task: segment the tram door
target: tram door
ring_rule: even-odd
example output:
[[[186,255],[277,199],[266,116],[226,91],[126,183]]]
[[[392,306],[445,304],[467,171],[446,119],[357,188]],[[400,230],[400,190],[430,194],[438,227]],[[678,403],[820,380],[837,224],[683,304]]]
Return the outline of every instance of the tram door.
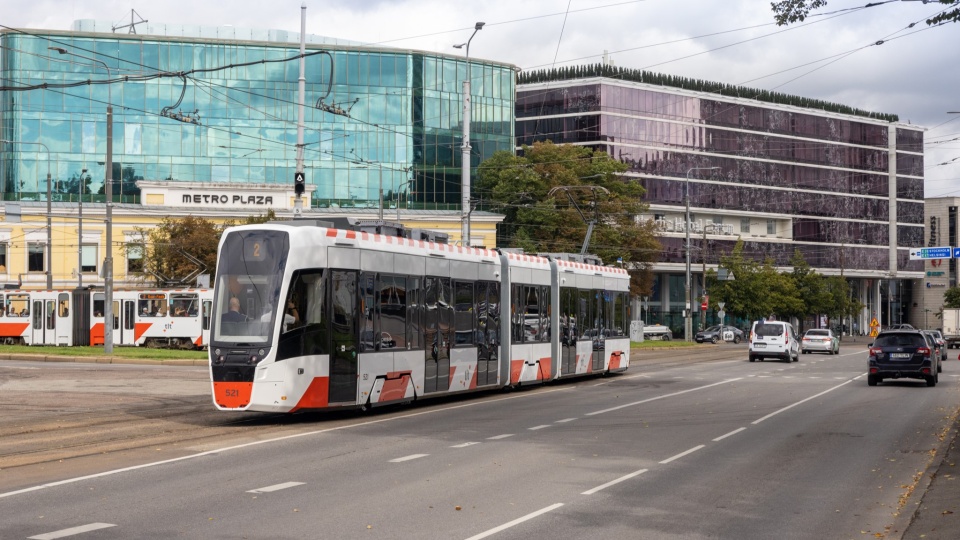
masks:
[[[119,344],[130,345],[135,344],[136,340],[135,330],[136,326],[135,316],[136,314],[136,302],[132,299],[124,299],[122,302],[122,310],[115,311],[115,316],[120,316],[119,327],[121,328],[115,330],[114,334],[119,336]]]
[[[329,402],[333,404],[338,403],[356,403],[358,398],[357,393],[358,361],[358,319],[361,315],[357,309],[358,296],[357,289],[357,271],[331,270],[331,297],[330,301],[332,309],[332,348],[330,358]]]
[[[38,345],[56,345],[56,302],[52,299],[35,299],[33,303],[32,316],[33,344]]]
[[[71,301],[69,293],[59,293],[57,299],[55,311],[55,326],[54,330],[55,338],[55,343],[58,345],[68,346],[72,345],[72,338],[71,334],[72,328],[70,316],[72,311],[71,306]]]

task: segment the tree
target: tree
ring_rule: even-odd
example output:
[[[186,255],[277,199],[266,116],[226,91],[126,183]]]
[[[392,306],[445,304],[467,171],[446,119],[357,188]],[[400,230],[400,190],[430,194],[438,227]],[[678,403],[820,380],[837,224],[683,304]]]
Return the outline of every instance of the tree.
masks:
[[[224,228],[201,217],[189,216],[179,219],[165,217],[157,227],[149,231],[141,231],[141,236],[145,236],[148,240],[144,256],[144,271],[152,275],[158,286],[181,285],[188,285],[191,280],[201,273],[215,273],[218,242]]]
[[[628,166],[614,160],[606,153],[579,146],[537,142],[532,146],[524,146],[521,155],[515,156],[509,152],[498,152],[480,165],[475,191],[482,195],[481,208],[502,212],[506,216],[498,231],[498,246],[520,248],[529,253],[580,252],[588,227],[584,220],[596,220],[587,252],[598,255],[607,264],[620,262],[631,271],[632,293],[636,295],[650,290],[649,273],[644,272],[657,257],[661,249],[653,221],[636,219],[648,208],[643,201],[645,191],[639,183],[621,176]]]
[[[708,281],[711,293],[710,300],[715,308],[717,302],[725,302],[724,310],[732,315],[754,320],[774,315],[789,317],[804,313],[805,308],[793,279],[789,276],[778,272],[769,258],[762,264],[744,257],[744,241],[739,239],[730,254],[721,258],[719,266],[734,274],[735,281],[720,281],[716,279],[716,273],[712,270],[708,272]]]
[[[777,25],[781,26],[804,21],[811,11],[827,6],[827,0],[782,0],[771,3]],[[954,8],[945,10],[925,22],[931,26],[951,22],[960,22],[960,6]],[[938,0],[942,4],[949,6],[959,6],[960,0]]]
[[[960,308],[960,287],[951,287],[946,290],[944,294],[943,303],[943,308]]]

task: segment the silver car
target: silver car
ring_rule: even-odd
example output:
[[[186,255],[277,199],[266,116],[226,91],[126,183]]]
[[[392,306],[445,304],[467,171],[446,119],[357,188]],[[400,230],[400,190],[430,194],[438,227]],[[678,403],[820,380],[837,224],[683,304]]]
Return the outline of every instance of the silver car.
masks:
[[[807,354],[811,352],[825,352],[832,355],[839,354],[839,339],[830,329],[809,329],[804,335],[801,341],[801,350],[803,354]]]

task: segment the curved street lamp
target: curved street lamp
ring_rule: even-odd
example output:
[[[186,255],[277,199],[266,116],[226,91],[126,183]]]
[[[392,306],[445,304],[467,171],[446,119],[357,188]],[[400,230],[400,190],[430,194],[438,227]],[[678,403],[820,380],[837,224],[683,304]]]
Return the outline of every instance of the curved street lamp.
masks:
[[[461,244],[470,247],[470,222],[471,202],[470,155],[471,149],[470,140],[471,86],[471,68],[469,60],[469,51],[470,43],[475,35],[486,24],[482,22],[477,22],[473,33],[466,43],[454,45],[456,49],[466,48],[465,60],[467,71],[467,77],[463,84],[463,136],[462,149],[461,218],[462,222],[461,237]]]
[[[692,301],[691,278],[690,243],[690,217],[689,188],[690,172],[697,170],[719,170],[721,167],[715,166],[713,167],[694,167],[687,170],[684,188],[685,212],[685,225],[684,227],[686,235],[685,250],[686,266],[685,279],[685,301],[686,305],[684,321],[684,337],[685,341],[690,341],[692,333]]]
[[[112,193],[113,189],[112,172],[113,118],[112,103],[112,82],[107,81],[108,99],[106,111],[107,117],[107,122],[105,168],[106,222],[106,255],[103,268],[105,305],[104,310],[104,354],[113,354],[113,329],[114,325],[113,302],[112,213]],[[62,55],[68,55],[80,58],[99,64],[106,70],[108,79],[112,78],[110,67],[104,61],[75,53],[60,47],[48,47],[48,49],[55,51]]]

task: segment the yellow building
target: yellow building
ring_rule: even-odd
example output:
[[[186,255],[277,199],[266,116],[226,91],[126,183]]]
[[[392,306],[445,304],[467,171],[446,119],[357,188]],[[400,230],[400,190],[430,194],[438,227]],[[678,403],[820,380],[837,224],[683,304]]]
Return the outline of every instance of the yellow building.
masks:
[[[5,202],[0,215],[0,284],[31,289],[47,289],[48,274],[54,290],[85,286],[103,287],[102,268],[108,248],[106,244],[106,205],[51,201],[49,216],[47,201]],[[143,248],[143,232],[153,229],[165,218],[201,217],[218,224],[264,214],[273,209],[278,219],[295,219],[294,189],[282,189],[276,185],[240,185],[232,183],[196,183],[153,181],[139,181],[142,204],[114,204],[112,212],[112,249],[114,286],[120,288],[153,285],[152,277],[142,272]],[[459,242],[461,234],[460,213],[451,211],[398,209],[396,203],[384,202],[383,221],[401,222],[405,227],[433,230],[447,234],[451,243]],[[496,227],[503,219],[502,215],[485,212],[473,212],[471,216],[471,246],[496,247]],[[335,217],[351,217],[363,220],[380,220],[381,210],[375,205],[364,208],[303,208],[301,218],[323,220]],[[304,201],[309,201],[311,187],[307,185]],[[47,253],[48,236],[51,250]]]

